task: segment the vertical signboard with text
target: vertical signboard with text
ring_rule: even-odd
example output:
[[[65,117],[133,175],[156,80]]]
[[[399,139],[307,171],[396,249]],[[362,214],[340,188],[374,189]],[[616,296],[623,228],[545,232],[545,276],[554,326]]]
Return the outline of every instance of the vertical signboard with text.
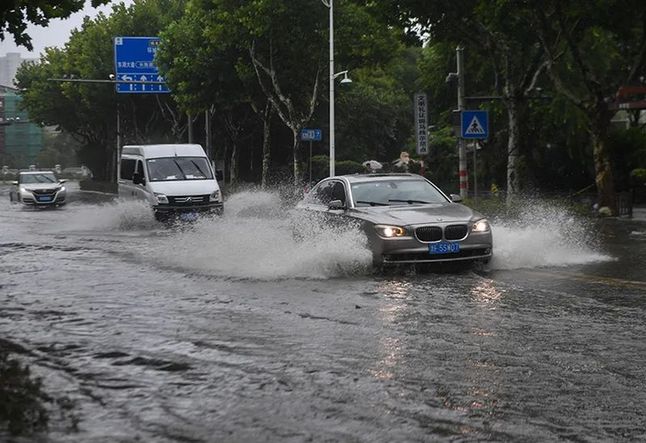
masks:
[[[114,42],[115,72],[116,80],[120,80],[125,83],[117,83],[117,93],[170,93],[168,88],[154,63],[154,59],[160,40],[158,37],[115,37]]]
[[[414,97],[415,122],[416,142],[416,151],[418,155],[426,155],[429,153],[428,134],[427,98],[426,93],[416,93]]]

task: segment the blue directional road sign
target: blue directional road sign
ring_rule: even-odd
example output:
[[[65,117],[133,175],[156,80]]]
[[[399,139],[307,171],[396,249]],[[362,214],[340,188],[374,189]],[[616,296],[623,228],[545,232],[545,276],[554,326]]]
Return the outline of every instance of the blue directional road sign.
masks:
[[[158,70],[154,63],[154,57],[160,41],[158,37],[115,37],[114,42],[115,71],[116,79],[134,83],[117,83],[116,88],[118,93],[168,93],[170,92]]]
[[[478,110],[466,110],[461,112],[461,138],[466,139],[487,139],[489,135],[488,115],[488,111]]]
[[[321,141],[322,139],[322,130],[320,129],[313,129],[303,128],[301,131],[300,135],[301,137],[301,141]]]

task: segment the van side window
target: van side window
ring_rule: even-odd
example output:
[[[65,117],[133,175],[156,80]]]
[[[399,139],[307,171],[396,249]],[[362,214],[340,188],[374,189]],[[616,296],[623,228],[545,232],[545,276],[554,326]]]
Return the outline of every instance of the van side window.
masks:
[[[144,177],[145,175],[143,167],[143,163],[141,160],[137,160],[135,171],[137,173],[141,175],[141,177]]]
[[[124,158],[125,159],[121,159],[120,174],[120,178],[126,180],[132,180],[133,174],[135,169],[136,161],[137,160]]]

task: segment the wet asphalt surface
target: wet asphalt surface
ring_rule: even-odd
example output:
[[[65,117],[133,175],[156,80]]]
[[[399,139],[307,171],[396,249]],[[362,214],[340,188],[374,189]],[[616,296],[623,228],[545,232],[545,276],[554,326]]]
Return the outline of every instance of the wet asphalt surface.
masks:
[[[355,265],[364,255],[338,257],[326,250],[325,260],[313,262],[317,277],[308,279],[301,270],[275,272],[272,263],[289,261],[289,249],[262,258],[262,245],[233,240],[220,248],[226,237],[210,243],[215,233],[244,222],[211,221],[211,226],[168,228],[157,224],[138,208],[99,206],[100,197],[74,192],[70,204],[58,210],[32,210],[9,204],[6,187],[0,186],[0,339],[43,380],[43,390],[71,406],[63,415],[52,401],[49,431],[16,439],[20,441],[125,442],[366,441],[646,441],[646,221],[608,220],[594,224],[595,250],[565,256],[562,263],[529,261],[522,242],[505,245],[506,262],[489,268],[417,273],[411,269],[376,274]],[[253,224],[260,236],[278,236],[271,223],[256,219]],[[213,252],[209,256],[190,252],[201,244]],[[493,229],[496,241],[508,231]],[[238,271],[226,272],[232,259]],[[301,264],[313,256],[296,257]],[[11,438],[0,430],[0,440]]]

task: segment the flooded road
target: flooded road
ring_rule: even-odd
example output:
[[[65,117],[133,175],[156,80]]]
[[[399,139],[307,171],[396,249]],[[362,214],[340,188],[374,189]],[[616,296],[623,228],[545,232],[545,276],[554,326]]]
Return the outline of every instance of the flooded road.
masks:
[[[0,187],[0,340],[43,381],[43,389],[51,398],[48,431],[15,441],[129,442],[300,441],[550,441],[564,439],[584,441],[646,440],[646,271],[646,222],[624,220],[584,221],[554,208],[534,207],[516,223],[494,222],[494,258],[489,269],[417,274],[413,270],[375,275],[369,267],[370,256],[357,232],[324,231],[305,242],[295,242],[276,195],[250,192],[230,196],[224,218],[168,229],[156,223],[147,207],[133,203],[97,203],[94,197],[75,192],[69,205],[59,210],[30,210],[9,204],[6,188]],[[10,438],[0,430],[0,440]]]

